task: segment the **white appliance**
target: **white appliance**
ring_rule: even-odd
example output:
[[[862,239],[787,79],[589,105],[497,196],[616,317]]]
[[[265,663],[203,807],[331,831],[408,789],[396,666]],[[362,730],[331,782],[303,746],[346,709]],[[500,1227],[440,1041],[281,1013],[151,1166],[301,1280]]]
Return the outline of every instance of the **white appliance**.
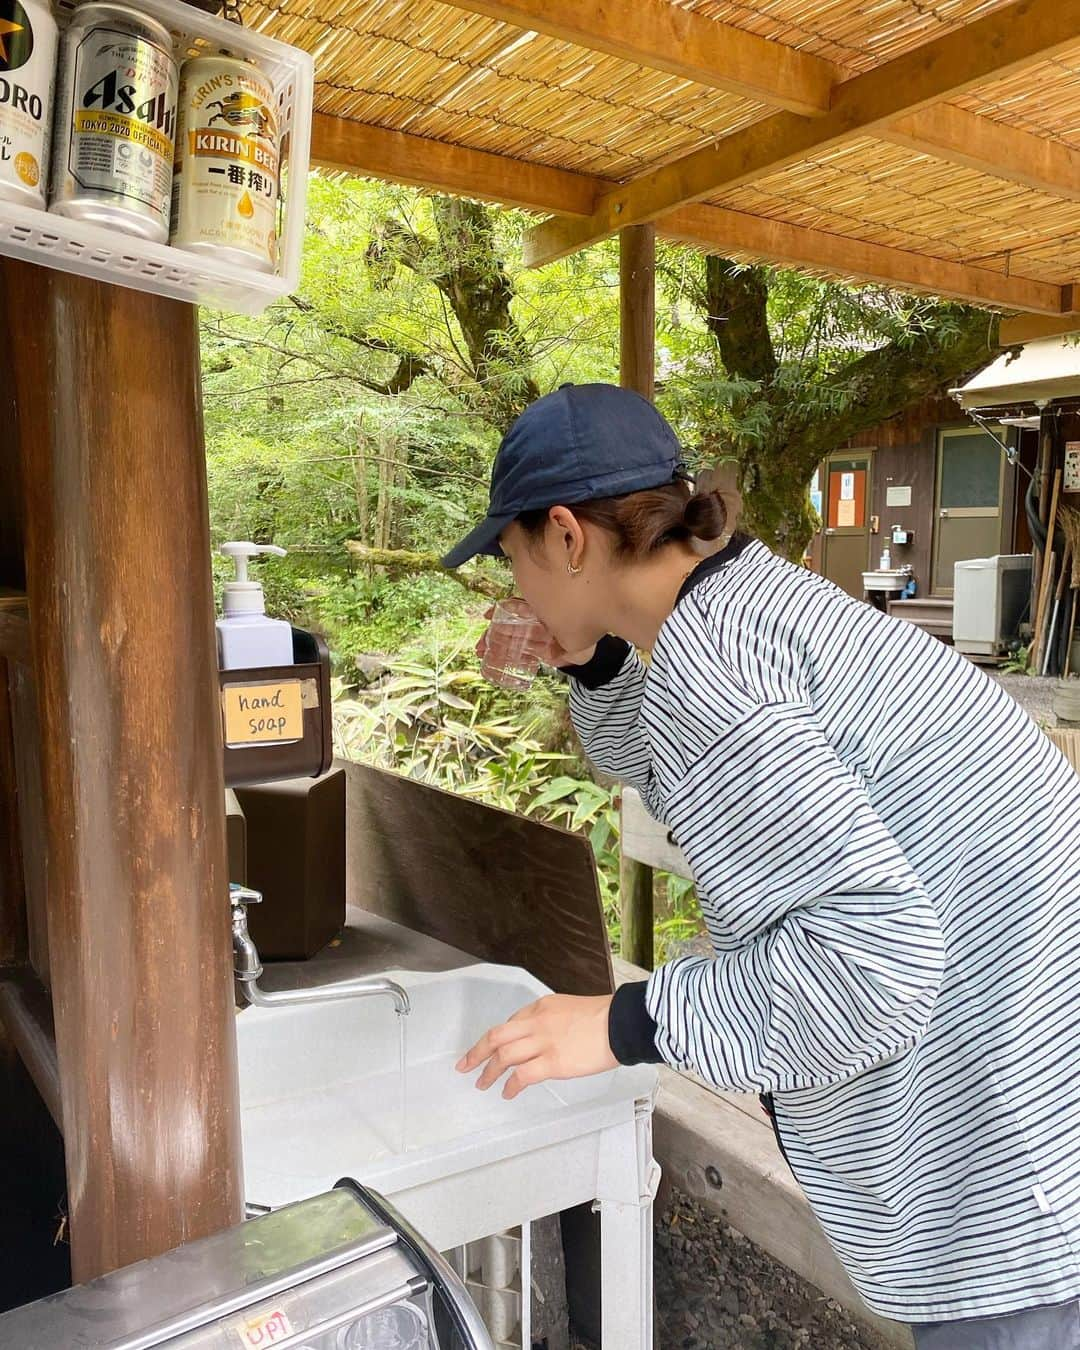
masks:
[[[954,645],[958,651],[971,655],[998,656],[1007,651],[1009,643],[1017,638],[1030,598],[1032,559],[1030,554],[996,556],[955,562],[954,570],[953,629]]]

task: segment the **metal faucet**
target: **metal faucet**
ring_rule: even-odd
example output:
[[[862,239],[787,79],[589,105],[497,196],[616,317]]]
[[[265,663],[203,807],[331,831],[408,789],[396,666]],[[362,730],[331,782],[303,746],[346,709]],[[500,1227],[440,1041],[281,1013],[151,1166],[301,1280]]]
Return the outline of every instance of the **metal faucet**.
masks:
[[[256,947],[248,931],[246,906],[263,901],[261,892],[230,882],[230,891],[235,977],[246,1000],[254,1006],[272,1007],[383,995],[392,998],[399,1017],[410,1013],[410,1001],[407,991],[395,982],[381,977],[351,980],[291,990],[265,991],[258,985],[263,969]]]

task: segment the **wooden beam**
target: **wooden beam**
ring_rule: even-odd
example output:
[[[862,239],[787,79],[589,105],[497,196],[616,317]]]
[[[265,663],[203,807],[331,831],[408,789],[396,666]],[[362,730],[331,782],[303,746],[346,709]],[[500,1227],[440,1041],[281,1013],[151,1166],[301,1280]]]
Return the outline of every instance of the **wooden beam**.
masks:
[[[219,712],[195,307],[16,261],[0,262],[0,327],[9,333],[8,403],[20,409],[18,420],[0,418],[0,457],[20,457],[33,676],[37,701],[47,880],[49,953],[71,1222],[73,1280],[77,1283],[241,1220],[243,1205]]]
[[[918,255],[717,207],[692,206],[662,217],[656,227],[663,237],[717,252],[740,250],[780,265],[817,268],[834,274],[933,293],[974,303],[1056,314],[1061,313],[1060,288]],[[535,210],[587,215],[595,199],[613,186],[608,180],[547,167],[316,113],[313,128],[313,160],[329,168]]]
[[[834,275],[958,299],[973,304],[1059,316],[1064,305],[1060,286],[929,257],[714,206],[686,206],[658,221],[658,230],[667,239],[724,254],[746,254],[784,266],[804,267]]]
[[[828,115],[813,120],[788,112],[777,113],[606,193],[586,221],[554,218],[526,233],[525,265],[540,266],[597,241],[628,225],[656,219],[684,204],[748,183],[853,138],[877,132],[883,126],[987,81],[1007,75],[1074,45],[1080,26],[1080,0],[1018,0],[837,86]]]
[[[1058,141],[1034,135],[950,104],[941,104],[913,114],[890,124],[878,133],[880,139],[913,151],[931,156],[1068,200],[1080,200],[1080,151]]]
[[[48,936],[48,869],[45,807],[41,770],[41,741],[37,700],[29,658],[7,662],[17,802],[18,845],[20,854],[22,891],[24,896],[30,967],[46,986],[51,988]]]
[[[61,1092],[50,994],[35,975],[27,969],[8,969],[0,972],[0,1021],[57,1127],[62,1131]]]
[[[0,589],[0,657],[16,662],[27,663],[30,659],[30,633],[26,595],[17,591]]]
[[[745,94],[773,107],[815,117],[829,111],[831,89],[840,83],[841,71],[824,60],[658,0],[643,0],[615,16],[600,0],[448,0],[459,8],[633,61],[647,68],[666,71],[703,85]],[[942,104],[905,117],[881,129],[881,140],[1068,199],[1080,201],[1080,151],[958,107]]]
[[[25,893],[20,839],[17,771],[8,661],[0,654],[0,967],[20,965],[27,963],[29,951]]]
[[[612,4],[607,0],[447,0],[456,7],[579,46],[804,115],[823,115],[829,108],[831,91],[838,78],[837,68],[824,59],[674,5],[665,0],[636,0],[631,4]]]
[[[587,216],[593,211],[596,195],[610,185],[601,179],[403,133],[317,112],[313,120],[311,150],[312,163],[327,168],[532,210],[548,211],[569,216]]]
[[[999,339],[1001,347],[1010,346],[1040,339],[1080,333],[1080,313],[1070,313],[1052,317],[1025,313],[1001,320]]]
[[[611,180],[400,132],[316,111],[312,129],[312,163],[319,167],[556,215],[589,217],[598,199],[615,187]],[[1080,152],[1062,143],[1044,139],[944,103],[892,123],[877,133],[882,140],[1066,199],[1080,200]]]

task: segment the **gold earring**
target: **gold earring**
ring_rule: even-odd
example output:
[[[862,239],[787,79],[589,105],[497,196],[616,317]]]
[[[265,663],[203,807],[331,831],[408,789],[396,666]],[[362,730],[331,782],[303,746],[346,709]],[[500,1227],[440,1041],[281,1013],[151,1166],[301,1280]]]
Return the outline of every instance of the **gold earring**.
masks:
[[[576,566],[572,561],[568,561],[567,568],[568,573],[573,576],[579,575],[582,570],[580,566]]]

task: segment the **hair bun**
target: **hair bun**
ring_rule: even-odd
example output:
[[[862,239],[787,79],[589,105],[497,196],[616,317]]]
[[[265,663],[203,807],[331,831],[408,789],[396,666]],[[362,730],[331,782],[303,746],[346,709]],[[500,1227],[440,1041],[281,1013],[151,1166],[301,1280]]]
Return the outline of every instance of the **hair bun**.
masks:
[[[694,493],[687,501],[684,509],[682,524],[689,536],[704,541],[713,541],[722,537],[727,528],[729,517],[729,506],[724,494],[718,490],[708,490]]]

